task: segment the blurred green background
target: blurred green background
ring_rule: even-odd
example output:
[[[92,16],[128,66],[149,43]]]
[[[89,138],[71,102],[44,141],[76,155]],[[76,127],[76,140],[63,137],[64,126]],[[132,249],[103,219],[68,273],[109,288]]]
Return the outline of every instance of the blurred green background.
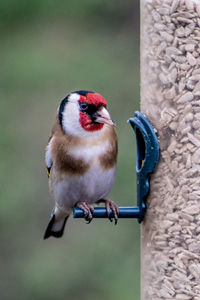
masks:
[[[48,181],[44,166],[44,151],[60,100],[73,90],[82,89],[94,90],[100,93],[107,99],[109,111],[116,122],[119,141],[119,153],[117,178],[110,197],[120,206],[132,205],[135,198],[135,138],[131,128],[126,121],[139,106],[139,1],[132,0],[83,0],[64,1],[40,0],[1,0],[0,5],[1,58],[0,87],[1,107],[0,111],[1,129],[0,143],[1,147],[0,173],[1,179],[0,238],[1,242],[0,253],[0,299],[5,300],[18,299],[23,300],[80,299],[85,300],[96,299],[139,300],[139,226],[136,220],[120,220],[116,227],[107,220],[95,220],[88,226],[83,220],[76,220],[71,217],[66,227],[64,238],[43,240],[43,234],[48,222],[53,205],[48,192]]]

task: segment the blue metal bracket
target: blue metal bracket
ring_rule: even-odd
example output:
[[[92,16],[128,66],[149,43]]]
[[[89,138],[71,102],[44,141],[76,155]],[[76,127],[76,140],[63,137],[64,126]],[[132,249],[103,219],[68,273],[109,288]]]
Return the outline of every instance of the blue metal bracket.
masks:
[[[141,223],[144,217],[146,210],[146,199],[149,193],[150,189],[149,175],[154,172],[155,169],[158,162],[159,156],[159,146],[157,137],[154,130],[152,126],[143,114],[139,112],[135,112],[134,117],[129,119],[129,121],[136,134],[137,150],[136,168],[137,178],[137,205],[139,208],[139,213],[138,222]]]
[[[139,112],[134,112],[134,118],[130,118],[129,121],[134,131],[136,136],[137,150],[136,169],[137,179],[137,207],[119,207],[119,218],[137,218],[139,223],[141,223],[145,215],[146,209],[146,199],[148,195],[150,190],[149,175],[154,172],[159,158],[159,146],[157,137],[153,128],[150,123],[143,114]],[[108,218],[107,213],[105,207],[95,207],[94,209],[93,218]],[[83,210],[79,208],[74,208],[74,218],[83,218],[84,216]],[[113,212],[110,208],[110,217],[113,218]]]

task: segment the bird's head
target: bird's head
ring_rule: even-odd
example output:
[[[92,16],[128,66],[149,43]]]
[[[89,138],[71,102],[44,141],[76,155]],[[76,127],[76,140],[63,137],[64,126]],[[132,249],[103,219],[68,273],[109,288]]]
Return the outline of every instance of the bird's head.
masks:
[[[114,124],[106,108],[107,104],[105,99],[99,94],[94,92],[88,91],[77,91],[70,94],[65,98],[61,102],[58,113],[59,118],[59,122],[63,130],[67,133],[71,135],[78,136],[89,136],[95,133],[99,132],[103,129],[105,124],[111,126],[115,125]]]

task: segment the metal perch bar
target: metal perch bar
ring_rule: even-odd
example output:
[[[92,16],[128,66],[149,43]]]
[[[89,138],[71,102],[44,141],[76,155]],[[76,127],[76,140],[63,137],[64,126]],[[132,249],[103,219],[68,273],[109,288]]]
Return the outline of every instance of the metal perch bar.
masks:
[[[140,210],[139,207],[119,207],[119,213],[118,217],[121,218],[138,218],[140,214]],[[102,207],[95,207],[94,210],[93,218],[108,218],[106,208]],[[82,218],[84,217],[84,213],[82,209],[78,208],[74,208],[73,214],[74,218]],[[113,218],[114,216],[113,211],[110,207],[110,212],[109,217]]]

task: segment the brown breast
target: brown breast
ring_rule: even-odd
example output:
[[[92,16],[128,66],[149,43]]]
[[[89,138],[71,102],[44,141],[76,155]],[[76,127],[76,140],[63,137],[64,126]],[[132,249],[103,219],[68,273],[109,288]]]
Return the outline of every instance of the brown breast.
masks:
[[[107,170],[114,167],[116,165],[117,159],[118,147],[116,131],[115,131],[114,127],[109,127],[109,129],[106,137],[105,138],[109,139],[110,143],[110,145],[109,149],[105,154],[100,156],[99,159],[100,164],[103,169]]]
[[[52,130],[52,134],[50,138],[54,137],[52,145],[52,153],[54,164],[54,169],[60,173],[66,173],[77,176],[78,175],[84,175],[88,170],[90,166],[84,159],[79,159],[75,158],[70,154],[73,153],[73,148],[79,147],[81,145],[87,144],[87,146],[105,143],[107,139],[110,141],[110,146],[108,151],[103,155],[99,156],[99,162],[102,168],[106,170],[112,168],[116,164],[118,147],[117,146],[117,136],[114,127],[108,126],[106,131],[101,135],[96,136],[95,138],[89,139],[79,137],[69,136],[64,132],[60,126],[58,121],[58,117],[56,117],[56,120]]]

